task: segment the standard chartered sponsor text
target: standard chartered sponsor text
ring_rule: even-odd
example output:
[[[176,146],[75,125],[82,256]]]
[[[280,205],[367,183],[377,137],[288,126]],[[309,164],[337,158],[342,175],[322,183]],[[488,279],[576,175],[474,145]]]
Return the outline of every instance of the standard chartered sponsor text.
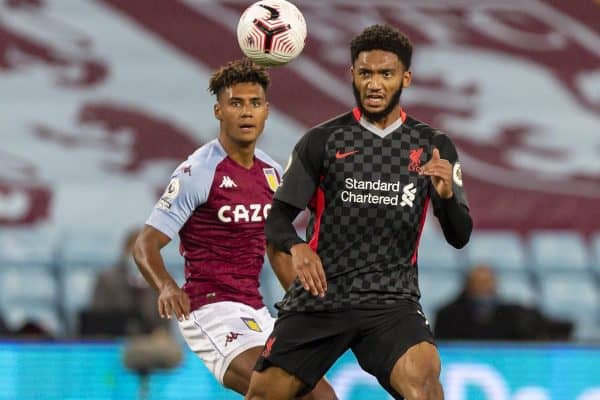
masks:
[[[342,201],[347,202],[359,203],[378,204],[391,205],[395,206],[399,204],[399,194],[387,195],[382,195],[370,193],[357,193],[353,190],[371,190],[376,191],[401,193],[400,181],[392,183],[379,180],[373,181],[363,181],[352,178],[346,178],[344,182],[347,190],[343,190],[340,195]]]

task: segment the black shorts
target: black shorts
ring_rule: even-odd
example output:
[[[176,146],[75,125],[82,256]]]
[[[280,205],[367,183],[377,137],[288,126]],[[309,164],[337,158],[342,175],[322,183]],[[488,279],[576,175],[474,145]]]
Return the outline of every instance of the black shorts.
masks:
[[[341,355],[349,348],[353,351],[362,369],[376,377],[381,385],[397,399],[403,398],[390,386],[390,374],[396,362],[410,347],[423,341],[434,343],[433,335],[418,303],[406,300],[393,306],[386,306],[379,308],[357,308],[337,311],[315,312],[296,312],[280,311],[273,330],[254,369],[260,372],[273,365],[283,369],[299,378],[307,386],[299,395],[308,393]]]

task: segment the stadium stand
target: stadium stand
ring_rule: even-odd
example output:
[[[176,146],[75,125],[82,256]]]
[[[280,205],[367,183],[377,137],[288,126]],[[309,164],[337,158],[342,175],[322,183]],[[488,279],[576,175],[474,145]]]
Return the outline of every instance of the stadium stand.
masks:
[[[532,260],[532,267],[539,273],[544,273],[548,271],[557,270],[569,271],[578,270],[583,271],[591,266],[585,242],[582,236],[576,232],[562,231],[535,231],[530,234],[530,248]]]
[[[527,267],[526,253],[522,242],[519,237],[512,232],[506,231],[482,231],[472,236],[466,251],[468,264],[473,265],[481,263],[487,264],[496,270],[504,270],[514,272],[525,271]]]

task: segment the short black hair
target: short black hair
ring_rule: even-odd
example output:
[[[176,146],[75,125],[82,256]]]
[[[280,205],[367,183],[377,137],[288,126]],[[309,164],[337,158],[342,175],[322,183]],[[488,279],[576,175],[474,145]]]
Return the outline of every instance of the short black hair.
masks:
[[[350,48],[352,65],[356,60],[361,51],[381,50],[395,53],[406,69],[410,69],[412,54],[412,45],[407,36],[392,26],[376,24],[368,27],[364,30],[351,41]]]
[[[222,89],[240,83],[256,83],[262,86],[265,92],[271,82],[266,68],[258,65],[249,59],[246,58],[238,60],[232,61],[215,71],[211,77],[208,90],[217,97]]]

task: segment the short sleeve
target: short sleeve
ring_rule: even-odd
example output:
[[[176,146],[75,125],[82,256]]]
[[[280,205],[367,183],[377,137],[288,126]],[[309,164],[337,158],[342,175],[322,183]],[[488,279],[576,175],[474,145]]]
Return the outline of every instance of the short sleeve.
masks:
[[[197,165],[193,167],[184,163],[174,171],[165,190],[156,204],[145,224],[152,226],[172,239],[191,216],[195,209],[206,202],[214,176],[214,172],[210,172]]]

